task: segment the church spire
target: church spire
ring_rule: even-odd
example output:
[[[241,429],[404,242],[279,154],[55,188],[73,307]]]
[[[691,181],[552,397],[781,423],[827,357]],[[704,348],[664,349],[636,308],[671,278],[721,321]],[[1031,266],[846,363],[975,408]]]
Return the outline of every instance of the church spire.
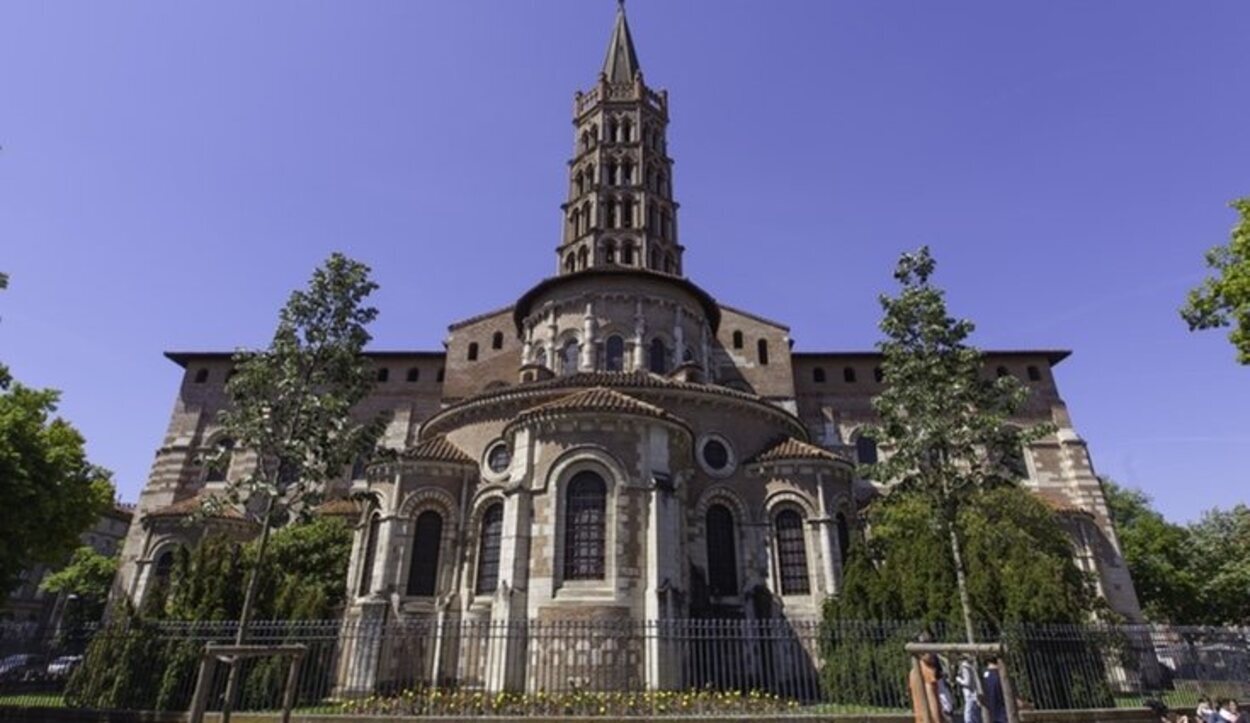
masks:
[[[668,93],[653,90],[645,85],[621,2],[601,76],[593,88],[576,94],[574,101],[574,151],[569,163],[569,193],[562,207],[565,217],[561,244],[556,248],[559,274],[609,267],[644,269],[681,276],[683,248],[678,241],[676,218],[678,206],[672,195],[672,159],[667,155]]]
[[[624,0],[618,0],[618,8],[615,24],[608,47],[602,71],[609,83],[630,83],[640,68],[625,12]]]

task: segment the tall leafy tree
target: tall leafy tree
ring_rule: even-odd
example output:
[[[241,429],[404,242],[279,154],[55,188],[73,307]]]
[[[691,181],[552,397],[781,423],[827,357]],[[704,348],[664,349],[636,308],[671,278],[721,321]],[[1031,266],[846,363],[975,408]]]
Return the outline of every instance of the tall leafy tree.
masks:
[[[1235,348],[1239,364],[1250,364],[1250,197],[1234,200],[1230,205],[1240,216],[1238,224],[1233,229],[1229,243],[1212,248],[1206,254],[1206,264],[1216,274],[1204,280],[1200,286],[1190,291],[1187,300],[1180,313],[1191,330],[1230,327],[1229,339]]]
[[[971,497],[982,491],[1013,485],[1020,476],[1019,460],[1022,445],[1050,431],[1045,426],[1023,427],[1012,421],[1027,401],[1027,388],[1011,375],[991,379],[985,372],[983,354],[967,342],[975,326],[969,320],[953,318],[947,311],[944,292],[931,282],[937,264],[926,246],[915,253],[902,254],[893,275],[902,287],[896,296],[881,295],[880,300],[884,314],[880,326],[886,338],[877,345],[883,354],[882,366],[886,387],[872,402],[880,422],[869,432],[887,452],[881,461],[863,470],[868,478],[886,481],[894,492],[917,496],[932,510],[935,522],[949,552],[965,634],[970,643],[975,640],[974,611],[968,583],[968,566],[958,518]]]
[[[103,613],[118,565],[118,557],[102,555],[90,546],[81,546],[75,550],[66,566],[44,578],[40,585],[41,590],[73,596],[73,603],[67,602],[62,625],[68,629],[76,629],[82,624],[99,620]]]
[[[1203,597],[1205,592],[1200,584],[1200,570],[1192,534],[1183,526],[1171,523],[1152,507],[1150,498],[1141,491],[1124,488],[1104,478],[1103,491],[1127,566],[1144,613],[1148,619],[1157,622],[1180,624],[1207,622]]]
[[[1203,619],[1196,621],[1211,624],[1250,626],[1250,506],[1239,504],[1227,510],[1215,509],[1206,512],[1199,521],[1189,526],[1194,543],[1198,582],[1202,589],[1204,604]]]
[[[371,452],[386,422],[381,417],[361,422],[352,417],[352,408],[369,394],[375,375],[362,353],[371,337],[366,327],[377,317],[377,309],[366,304],[367,297],[377,288],[367,266],[335,252],[313,275],[306,289],[293,291],[280,313],[277,328],[268,349],[236,353],[234,374],[227,386],[232,403],[220,422],[237,446],[253,452],[256,462],[250,473],[230,483],[223,503],[235,505],[258,522],[262,528],[239,617],[237,643],[244,643],[262,577],[271,529],[308,512],[321,498],[326,481],[338,478],[357,456]],[[238,685],[238,666],[233,666],[228,683],[226,706],[232,702]]]
[[[4,502],[0,509],[0,593],[6,594],[14,587],[22,568],[38,563],[61,564],[78,547],[80,534],[94,523],[113,501],[113,489],[108,471],[89,462],[84,449],[84,439],[72,425],[55,415],[59,393],[50,389],[33,389],[13,380],[7,368],[0,364],[0,497]]]

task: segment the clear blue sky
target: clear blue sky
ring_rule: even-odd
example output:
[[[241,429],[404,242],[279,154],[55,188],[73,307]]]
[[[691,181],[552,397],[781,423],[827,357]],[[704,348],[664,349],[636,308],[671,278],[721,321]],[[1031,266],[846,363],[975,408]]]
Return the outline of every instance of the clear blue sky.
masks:
[[[798,350],[869,349],[877,338],[878,303],[898,252],[929,243],[955,313],[976,319],[982,347],[1061,347],[1076,353],[1056,370],[1062,390],[1100,472],[1147,491],[1176,520],[1248,499],[1250,369],[1238,367],[1222,333],[1188,334],[1176,312],[1186,290],[1203,276],[1203,249],[1225,241],[1235,218],[1225,202],[1250,191],[1249,3],[1057,0],[961,2],[629,0],[630,20],[647,80],[671,92],[671,142],[687,273],[724,302],[790,323]],[[266,342],[282,299],[333,249],[371,263],[381,286],[375,347],[438,349],[450,321],[506,304],[554,268],[574,91],[595,81],[615,8],[611,0],[338,2],[80,3],[30,1],[0,5],[0,268],[13,276],[0,300],[0,356],[24,382],[64,389],[63,412],[86,434],[92,459],[114,470],[123,497],[135,500],[167,423],[180,376],[163,349],[223,350]]]

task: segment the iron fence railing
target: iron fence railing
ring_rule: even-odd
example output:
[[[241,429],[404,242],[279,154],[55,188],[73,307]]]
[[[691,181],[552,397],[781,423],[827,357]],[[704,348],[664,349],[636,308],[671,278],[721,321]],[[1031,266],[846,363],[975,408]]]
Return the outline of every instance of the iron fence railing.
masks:
[[[772,620],[586,621],[554,620],[503,622],[449,620],[379,624],[355,621],[274,621],[253,624],[247,642],[305,645],[296,688],[296,708],[307,712],[385,715],[596,715],[625,716],[869,712],[903,712],[910,709],[906,679],[910,662],[902,646],[921,632],[918,623],[877,622],[829,624]],[[1080,709],[1139,706],[1153,698],[1176,710],[1192,709],[1200,698],[1250,698],[1250,629],[1146,626],[1014,626],[980,638],[1005,642],[1009,667],[1023,705],[1040,709]],[[47,639],[30,636],[30,629],[0,626],[0,707],[49,706],[104,710],[186,710],[191,700],[204,644],[233,642],[235,627],[230,622],[137,622],[71,631]],[[265,711],[280,706],[287,661],[264,658],[240,663],[242,685],[236,710]],[[209,710],[220,707],[225,687],[225,667],[220,665],[209,687]],[[961,694],[954,675],[960,661],[943,662],[956,700]],[[958,630],[933,630],[938,640],[956,641]]]

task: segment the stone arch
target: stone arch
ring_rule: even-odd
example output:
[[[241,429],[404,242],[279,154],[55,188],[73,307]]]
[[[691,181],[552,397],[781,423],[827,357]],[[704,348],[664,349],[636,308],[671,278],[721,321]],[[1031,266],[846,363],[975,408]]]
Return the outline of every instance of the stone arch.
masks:
[[[459,523],[457,515],[457,503],[453,496],[445,490],[431,486],[423,486],[404,497],[396,512],[396,516],[404,519],[415,518],[418,513],[427,509],[434,508],[445,516],[449,524],[453,526]]]
[[[764,505],[765,518],[771,520],[772,516],[783,507],[790,505],[797,507],[806,521],[818,516],[816,506],[810,498],[796,490],[780,490],[770,494],[765,498]]]
[[[756,516],[751,514],[750,508],[736,491],[726,484],[721,483],[709,486],[700,494],[694,509],[696,518],[701,520],[705,517],[709,507],[713,504],[719,503],[727,505],[735,515],[741,524],[753,524],[757,521]]]

